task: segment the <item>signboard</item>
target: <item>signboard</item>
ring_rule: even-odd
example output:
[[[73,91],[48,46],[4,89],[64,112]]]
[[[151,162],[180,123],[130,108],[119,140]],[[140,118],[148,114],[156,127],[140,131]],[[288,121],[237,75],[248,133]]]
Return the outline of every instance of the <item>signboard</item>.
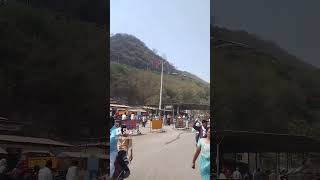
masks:
[[[58,165],[57,159],[52,157],[34,157],[32,158],[28,158],[27,164],[29,169],[33,169],[35,165],[36,166],[37,165],[42,168],[43,167],[45,166],[47,161],[50,160],[52,161],[52,168],[55,169],[57,168],[57,163]]]
[[[162,129],[163,121],[161,120],[152,120],[151,123],[151,128],[154,129]]]
[[[171,105],[167,105],[169,106],[165,106],[165,109],[172,109],[174,107]]]

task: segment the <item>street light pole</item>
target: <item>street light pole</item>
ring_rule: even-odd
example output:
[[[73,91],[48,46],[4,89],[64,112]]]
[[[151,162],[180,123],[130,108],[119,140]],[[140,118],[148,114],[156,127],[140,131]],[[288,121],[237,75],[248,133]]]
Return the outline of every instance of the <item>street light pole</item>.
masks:
[[[163,79],[163,60],[162,62],[161,76],[160,89],[160,93],[159,108],[159,116],[162,114],[160,113],[161,111],[162,97],[162,93]]]

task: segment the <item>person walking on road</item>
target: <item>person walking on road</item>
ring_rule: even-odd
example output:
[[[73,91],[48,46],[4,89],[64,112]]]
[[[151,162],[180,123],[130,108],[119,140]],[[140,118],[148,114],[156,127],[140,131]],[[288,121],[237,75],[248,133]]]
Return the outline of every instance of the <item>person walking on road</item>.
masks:
[[[164,113],[162,118],[163,122],[166,122],[167,121],[167,117],[165,113]]]
[[[192,168],[195,169],[195,163],[200,153],[201,153],[200,158],[199,165],[201,177],[201,180],[210,180],[210,170],[211,172],[210,165],[210,128],[208,128],[207,134],[206,138],[203,138],[198,141],[198,145],[192,161]]]
[[[202,120],[202,124],[201,122],[200,127],[197,123],[197,122],[194,123],[193,128],[197,131],[198,135],[196,137],[196,143],[198,143],[199,139],[204,138],[208,137],[207,136],[207,122],[206,120]]]
[[[127,177],[130,175],[130,170],[128,166],[130,161],[132,161],[133,157],[132,139],[127,132],[127,129],[125,125],[122,125],[121,130],[121,134],[119,137],[117,146],[118,148],[118,154],[116,159],[114,176],[113,179],[116,179],[120,177],[126,178]],[[129,155],[129,160],[128,158]]]
[[[118,145],[117,143],[118,152],[123,151],[125,151],[125,153],[128,157],[129,154],[129,160],[131,161],[133,158],[133,152],[132,143],[132,139],[127,132],[126,126],[125,125],[121,127],[121,134],[118,139]]]
[[[147,119],[145,115],[143,115],[142,120],[143,127],[147,126],[146,125]]]
[[[171,116],[169,113],[167,116],[167,125],[170,126]]]
[[[119,123],[116,123],[114,119],[113,121],[113,126],[110,130],[110,177],[112,177],[114,173],[115,168],[114,164],[118,153],[117,146],[118,140],[118,136],[119,136],[121,132],[120,130]]]
[[[193,132],[195,131],[196,133],[195,132],[195,136],[196,146],[199,138],[199,131],[195,130],[195,129],[196,128],[192,128],[192,132]],[[196,127],[201,127],[201,122],[197,119],[194,124]]]

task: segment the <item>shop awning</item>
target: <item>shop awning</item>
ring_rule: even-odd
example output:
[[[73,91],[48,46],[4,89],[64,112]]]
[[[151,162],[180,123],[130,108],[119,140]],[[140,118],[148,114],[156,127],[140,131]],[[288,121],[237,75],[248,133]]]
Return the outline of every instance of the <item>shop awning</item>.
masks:
[[[147,106],[143,106],[143,109],[152,110],[158,110],[158,108],[156,107]]]
[[[251,153],[260,152],[289,152],[293,153],[306,152],[320,152],[320,141],[309,137],[304,136],[300,136],[285,134],[280,134],[259,132],[238,131],[226,130],[224,131],[214,131],[214,138],[215,136],[214,144],[216,145],[217,142],[221,142],[219,146],[222,153],[243,153],[247,152]]]
[[[101,159],[109,159],[109,155],[98,153],[93,154],[78,152],[64,152],[60,153],[57,157],[62,157],[77,158],[86,158],[95,157]]]
[[[121,108],[128,108],[130,107],[126,105],[116,104],[110,104],[110,107]]]
[[[53,155],[50,151],[36,150],[24,150],[20,153],[23,154],[33,153],[46,154]]]
[[[144,113],[148,111],[143,110],[145,109],[139,108],[131,108],[133,109],[128,109],[129,112],[140,112]]]
[[[60,153],[57,157],[62,157],[77,158],[89,158],[90,156],[90,155],[86,153],[76,152],[64,152]]]
[[[205,104],[189,103],[164,103],[163,106],[167,106],[172,105],[175,109],[179,107],[180,110],[210,110],[210,106],[209,104]]]

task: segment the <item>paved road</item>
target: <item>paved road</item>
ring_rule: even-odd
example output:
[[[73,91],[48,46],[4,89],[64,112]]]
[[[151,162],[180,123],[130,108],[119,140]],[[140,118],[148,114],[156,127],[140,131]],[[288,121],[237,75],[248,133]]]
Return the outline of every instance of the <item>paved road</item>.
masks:
[[[184,131],[173,130],[172,127],[165,127],[166,133],[150,133],[148,128],[141,129],[142,133],[147,135],[135,136],[133,138],[134,153],[133,151],[134,159],[130,165],[131,173],[129,180],[200,180],[200,175],[198,167],[195,170],[191,168],[191,164],[193,155],[195,151],[195,145],[194,134],[190,132]]]

